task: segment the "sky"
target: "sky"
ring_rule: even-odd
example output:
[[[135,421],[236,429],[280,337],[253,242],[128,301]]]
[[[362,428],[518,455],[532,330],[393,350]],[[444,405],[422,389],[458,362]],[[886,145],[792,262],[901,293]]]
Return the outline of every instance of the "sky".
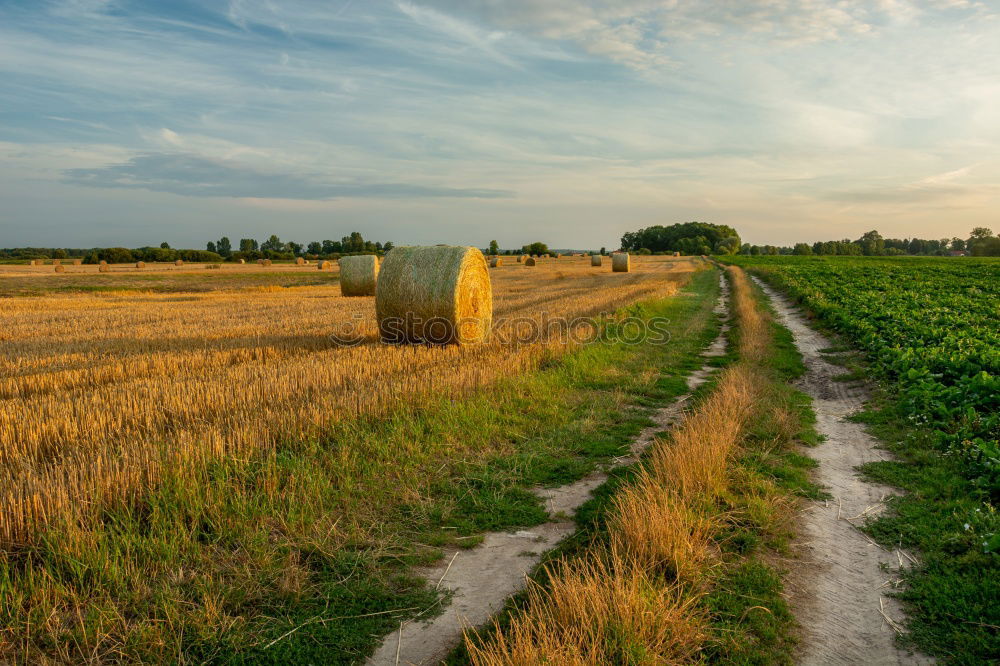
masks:
[[[653,225],[697,220],[734,226],[746,242],[778,245],[847,238],[878,228],[887,237],[966,237],[974,226],[1000,227],[1000,1],[959,0],[327,0],[0,0],[0,246],[82,247],[170,243],[175,247],[202,247],[210,239],[278,236],[299,242],[339,238],[357,229],[367,238],[405,244],[452,243],[515,248],[536,239],[561,248],[616,247],[623,232]]]

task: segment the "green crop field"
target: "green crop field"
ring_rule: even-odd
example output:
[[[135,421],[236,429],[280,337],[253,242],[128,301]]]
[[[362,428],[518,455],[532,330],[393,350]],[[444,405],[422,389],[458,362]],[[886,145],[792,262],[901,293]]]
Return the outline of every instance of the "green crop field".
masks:
[[[907,575],[908,589],[900,595],[909,603],[914,641],[928,651],[953,658],[986,657],[997,648],[996,627],[998,623],[1000,523],[995,509],[1000,487],[1000,259],[855,257],[741,256],[730,259],[797,300],[821,325],[841,335],[845,342],[863,353],[863,360],[854,364],[854,376],[876,379],[882,387],[870,411],[860,415],[900,458],[900,462],[874,463],[863,468],[869,477],[906,489],[909,494],[894,499],[892,512],[868,523],[868,532],[882,544],[916,547],[923,553],[923,561]]]

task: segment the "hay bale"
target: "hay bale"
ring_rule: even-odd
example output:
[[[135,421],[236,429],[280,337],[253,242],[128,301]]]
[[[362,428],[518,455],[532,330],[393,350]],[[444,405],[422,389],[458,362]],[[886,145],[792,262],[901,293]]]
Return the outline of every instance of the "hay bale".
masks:
[[[99,272],[104,273],[109,272],[110,270],[110,266],[105,261],[101,261],[99,265]]]
[[[556,255],[555,253],[555,258],[558,259],[562,257],[563,255],[561,253],[557,253]]]
[[[53,266],[60,266],[62,262],[61,261],[60,259],[53,259]]]
[[[181,266],[184,264],[183,260],[179,259],[174,262],[175,267],[176,266]]]
[[[74,266],[78,266],[82,265],[83,261],[84,260],[77,258],[79,259],[73,259],[72,262]]]
[[[680,255],[680,252],[678,251],[674,251],[672,256],[677,257],[681,256]]]
[[[54,269],[56,273],[62,273],[65,271],[65,267],[60,264],[54,264]]]
[[[244,261],[246,260],[242,258],[238,260],[238,262],[240,265],[244,265],[246,262]]]
[[[517,263],[523,263],[528,257],[528,255],[519,255],[517,259]]]
[[[323,261],[318,262],[318,270],[322,271],[330,269],[332,265],[330,261],[325,260]]]
[[[499,257],[495,257],[490,260],[490,267],[493,268],[499,267],[503,265],[503,259]]]
[[[137,261],[135,266],[137,270],[138,269],[141,270],[145,268],[145,262],[141,261]]]
[[[296,260],[296,265],[300,266],[305,265],[305,259],[301,257],[297,257]]]
[[[360,255],[356,256],[343,257],[340,261],[340,280],[342,295],[347,296],[371,296],[376,294],[376,286],[378,281],[379,271],[378,257],[371,255]]]
[[[524,261],[525,266],[535,266],[536,264],[536,259],[533,257],[529,257]]]
[[[630,272],[630,255],[627,253],[616,253],[612,255],[612,268],[613,272]]]
[[[471,344],[484,341],[491,331],[493,310],[491,284],[485,256],[475,247],[444,246],[424,247],[394,247],[384,260],[377,286],[376,309],[382,340],[388,342],[427,342],[437,344]]]
[[[265,267],[271,267],[272,265],[272,260],[268,259],[263,259],[261,264]]]
[[[603,259],[601,255],[592,255],[591,260],[591,266],[597,267],[601,267],[603,264]]]

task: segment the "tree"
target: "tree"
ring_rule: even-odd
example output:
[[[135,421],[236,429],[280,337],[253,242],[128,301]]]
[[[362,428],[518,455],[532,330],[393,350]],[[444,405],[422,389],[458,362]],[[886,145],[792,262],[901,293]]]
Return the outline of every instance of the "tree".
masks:
[[[167,250],[171,249],[170,245],[166,242],[162,242],[160,245],[160,248],[163,249],[167,249]]]
[[[994,234],[991,229],[983,227],[978,227],[973,229],[967,242],[967,248],[972,256],[997,256],[991,252],[996,243]]]
[[[214,253],[218,252],[217,251],[216,245],[214,242],[210,241],[209,241],[206,246],[206,251]]]
[[[606,247],[601,247],[600,250],[600,255],[602,256],[606,256],[607,254],[607,252]]]
[[[285,244],[281,241],[277,235],[271,235],[268,240],[263,243],[261,243],[260,248],[262,251],[281,252],[285,251]]]
[[[52,259],[64,259],[68,258],[68,253],[63,249],[55,249],[52,254]]]
[[[549,248],[545,243],[539,242],[535,242],[528,245],[524,245],[522,248],[522,253],[532,255],[541,255],[549,253]]]
[[[285,244],[288,250],[292,252],[295,255],[301,255],[303,250],[303,246],[301,244],[293,242],[289,242]]]
[[[742,242],[736,230],[729,226],[695,222],[670,225],[666,227],[658,225],[627,233],[622,236],[622,250],[633,251],[646,247],[655,252],[681,251],[686,254],[707,254],[724,240],[723,248],[735,252],[740,246]],[[702,251],[707,247],[709,251]]]
[[[386,253],[393,249],[394,245],[391,241],[387,241],[383,246],[383,252]]]
[[[885,254],[885,243],[883,238],[876,229],[864,234],[857,242],[861,246],[862,252],[865,256],[879,256]]]
[[[225,258],[231,257],[232,253],[232,245],[230,239],[227,237],[222,237],[216,244],[218,254]]]
[[[489,244],[489,255],[498,255],[500,252],[499,243],[495,240],[491,240]]]
[[[740,250],[740,238],[737,236],[731,236],[716,242],[715,249],[716,254],[730,255],[735,254]]]
[[[813,251],[812,247],[805,243],[798,243],[794,246],[792,254],[797,255],[812,255]]]
[[[251,238],[245,238],[240,240],[240,252],[249,253],[256,252],[259,248],[257,241]]]
[[[313,241],[308,244],[307,249],[308,253],[312,255],[321,255],[323,252],[323,245],[317,241]]]

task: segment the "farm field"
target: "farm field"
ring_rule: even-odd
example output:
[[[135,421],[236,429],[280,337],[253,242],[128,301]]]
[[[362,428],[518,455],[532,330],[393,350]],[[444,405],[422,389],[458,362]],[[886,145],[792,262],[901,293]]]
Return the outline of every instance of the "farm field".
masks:
[[[864,357],[843,356],[846,381],[874,377],[882,388],[872,409],[861,416],[902,461],[873,463],[863,468],[869,477],[910,491],[891,502],[892,512],[868,522],[867,531],[883,544],[911,547],[923,553],[922,563],[904,575],[907,586],[902,594],[912,619],[912,640],[925,651],[962,663],[974,663],[1000,651],[996,633],[1000,572],[1000,521],[996,509],[1000,485],[1000,260],[988,259],[835,257],[735,257],[728,259],[791,295],[824,327],[840,335],[846,347],[828,350],[835,355],[857,349]]]
[[[712,282],[701,260],[641,258],[627,275],[591,267],[589,258],[563,258],[530,268],[514,263],[493,269],[495,341],[472,347],[385,346],[377,342],[372,298],[343,298],[336,285],[337,273],[303,269],[170,270],[157,274],[83,274],[4,269],[0,282],[0,310],[3,375],[0,418],[0,529],[5,546],[0,585],[5,597],[0,644],[5,653],[66,659],[163,658],[167,653],[210,658],[231,643],[247,646],[248,625],[259,626],[262,599],[273,593],[294,607],[324,575],[385,550],[402,562],[423,559],[384,523],[428,502],[462,465],[517,449],[491,428],[538,430],[536,409],[549,409],[550,428],[568,428],[569,397],[549,386],[530,408],[531,426],[504,415],[506,401],[516,399],[510,388],[472,407],[466,404],[488,389],[543,369],[580,347],[556,324],[545,339],[531,334],[550,322],[611,313],[641,302],[667,303],[695,277],[698,299],[660,307],[688,308],[674,326],[705,328]],[[387,576],[382,572],[356,580],[391,597],[427,594]],[[612,396],[634,384],[648,386],[661,374],[638,369],[637,378],[601,389]],[[633,365],[651,351],[640,347],[615,352]],[[337,344],[330,335],[353,323],[350,345]],[[512,525],[537,520],[516,505]],[[475,535],[475,519],[452,534]],[[590,463],[561,459],[581,474]],[[441,409],[452,409],[456,423],[441,420]],[[606,376],[605,359],[588,370]],[[597,414],[614,413],[617,397]],[[540,386],[521,386],[521,392],[542,391]]]

